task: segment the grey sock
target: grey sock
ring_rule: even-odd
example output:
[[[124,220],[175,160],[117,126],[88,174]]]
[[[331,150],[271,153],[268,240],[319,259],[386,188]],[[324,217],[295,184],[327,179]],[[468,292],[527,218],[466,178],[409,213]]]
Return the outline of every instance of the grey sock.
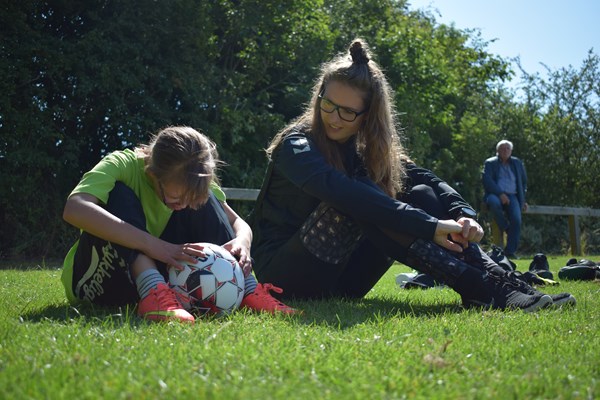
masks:
[[[157,287],[160,283],[166,283],[164,278],[158,270],[154,269],[149,269],[144,271],[137,277],[135,281],[140,298],[142,299],[148,295],[150,290]]]
[[[245,278],[245,290],[244,297],[254,292],[257,286],[257,281],[255,277],[251,274]]]

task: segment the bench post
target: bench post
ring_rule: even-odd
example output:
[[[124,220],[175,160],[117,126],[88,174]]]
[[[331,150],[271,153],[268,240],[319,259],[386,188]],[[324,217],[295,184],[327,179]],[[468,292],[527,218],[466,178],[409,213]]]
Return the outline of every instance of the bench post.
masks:
[[[480,210],[481,214],[486,214],[489,216],[492,236],[492,243],[499,247],[503,249],[505,244],[504,236],[504,232],[502,232],[495,220],[492,213],[489,209],[486,202],[482,201],[480,204]]]
[[[492,215],[490,225],[491,223],[492,239],[494,244],[499,247],[503,249],[505,245],[504,240],[504,233],[499,227]]]
[[[577,215],[569,215],[568,218],[570,238],[570,242],[571,252],[572,255],[581,255],[582,251],[580,241],[580,236],[579,219]]]

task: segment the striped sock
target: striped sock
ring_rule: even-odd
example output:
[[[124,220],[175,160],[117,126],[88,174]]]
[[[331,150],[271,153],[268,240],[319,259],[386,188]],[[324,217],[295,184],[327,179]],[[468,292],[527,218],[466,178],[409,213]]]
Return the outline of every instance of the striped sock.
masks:
[[[149,269],[142,272],[135,280],[138,292],[141,299],[145,298],[149,293],[150,290],[157,287],[160,283],[166,283],[164,278],[158,270],[154,269]]]
[[[249,274],[245,279],[245,292],[244,297],[254,292],[257,286],[257,281],[255,277],[251,274]]]

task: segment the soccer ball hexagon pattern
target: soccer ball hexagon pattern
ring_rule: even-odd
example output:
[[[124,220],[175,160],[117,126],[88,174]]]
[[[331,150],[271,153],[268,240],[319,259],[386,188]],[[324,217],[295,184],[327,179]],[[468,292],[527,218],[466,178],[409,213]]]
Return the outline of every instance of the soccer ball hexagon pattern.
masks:
[[[169,268],[169,285],[176,293],[179,301],[185,309],[197,315],[212,314],[220,315],[229,313],[239,307],[244,295],[244,276],[242,270],[237,261],[228,251],[217,245],[202,242],[205,257],[196,257],[197,262],[193,264],[184,263],[181,270],[173,267]]]

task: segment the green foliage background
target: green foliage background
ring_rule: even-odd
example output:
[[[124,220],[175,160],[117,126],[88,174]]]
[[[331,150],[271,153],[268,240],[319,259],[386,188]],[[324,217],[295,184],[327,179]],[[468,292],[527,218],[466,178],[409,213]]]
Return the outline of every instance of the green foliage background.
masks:
[[[108,152],[147,141],[149,134],[166,125],[183,124],[204,130],[219,146],[221,158],[229,165],[221,171],[224,186],[259,187],[267,163],[262,150],[280,127],[300,113],[320,64],[342,50],[357,36],[365,38],[383,66],[395,91],[405,142],[413,158],[451,183],[477,208],[482,194],[480,171],[484,159],[494,154],[495,142],[505,137],[515,142],[515,155],[524,159],[530,177],[529,204],[600,207],[598,162],[600,73],[598,56],[591,50],[581,69],[568,68],[551,72],[548,78],[525,74],[520,97],[505,85],[515,75],[508,61],[487,51],[487,44],[476,30],[461,30],[437,23],[431,13],[410,11],[408,1],[376,0],[279,0],[65,1],[22,0],[0,6],[0,258],[62,257],[78,233],[61,220],[65,198],[83,174]],[[527,216],[522,251],[563,252],[567,247],[566,220]],[[585,247],[589,253],[600,249],[598,222],[583,220]]]

